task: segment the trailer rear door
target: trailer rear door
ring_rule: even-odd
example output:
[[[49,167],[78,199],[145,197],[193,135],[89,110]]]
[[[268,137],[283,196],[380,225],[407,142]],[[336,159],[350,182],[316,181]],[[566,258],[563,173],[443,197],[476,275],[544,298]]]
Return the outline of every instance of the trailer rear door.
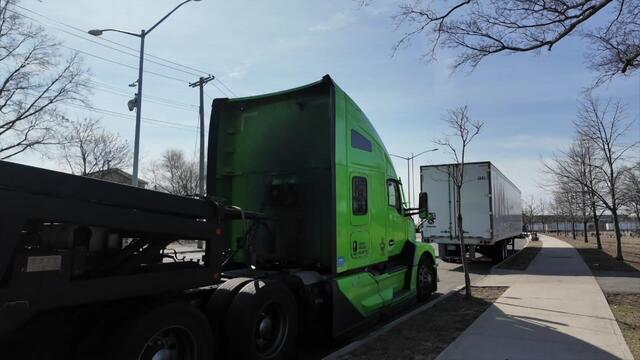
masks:
[[[422,167],[421,172],[421,191],[427,192],[429,196],[429,210],[435,218],[424,224],[423,231],[423,237],[435,240],[438,239],[442,240],[448,238],[455,239],[457,235],[457,228],[455,187],[448,174],[454,170],[452,165]],[[476,238],[491,239],[490,198],[490,167],[489,163],[473,163],[465,165],[464,183],[462,189],[462,205],[463,227],[465,238]]]

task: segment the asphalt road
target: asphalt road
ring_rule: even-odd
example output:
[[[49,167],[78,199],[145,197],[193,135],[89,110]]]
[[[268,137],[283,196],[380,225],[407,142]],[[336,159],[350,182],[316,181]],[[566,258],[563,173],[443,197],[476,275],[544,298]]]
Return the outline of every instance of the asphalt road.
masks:
[[[299,348],[298,358],[302,358],[312,360],[321,359],[354,341],[365,337],[378,328],[390,322],[408,312],[425,303],[421,303],[412,306],[397,314],[393,317],[380,322],[373,327],[362,332],[352,338],[318,344],[312,347]],[[443,262],[438,259],[438,275],[439,279],[437,292],[433,295],[433,299],[445,294],[464,283],[464,276],[462,264],[458,263],[449,263]],[[489,259],[477,255],[476,259],[469,264],[469,272],[472,283],[480,279],[489,273],[494,263]],[[522,249],[527,242],[523,238],[516,240],[516,251]]]

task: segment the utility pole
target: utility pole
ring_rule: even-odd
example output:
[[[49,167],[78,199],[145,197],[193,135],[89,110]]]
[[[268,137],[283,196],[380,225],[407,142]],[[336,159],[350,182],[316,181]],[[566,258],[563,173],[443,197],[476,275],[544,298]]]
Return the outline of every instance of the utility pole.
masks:
[[[199,89],[199,107],[200,129],[200,149],[199,172],[199,195],[204,197],[205,193],[204,187],[205,177],[205,166],[204,162],[205,156],[204,154],[205,150],[204,141],[205,137],[204,134],[205,130],[204,121],[204,85],[216,78],[212,74],[207,77],[200,77],[198,81],[189,84],[189,86],[193,88],[198,87]]]

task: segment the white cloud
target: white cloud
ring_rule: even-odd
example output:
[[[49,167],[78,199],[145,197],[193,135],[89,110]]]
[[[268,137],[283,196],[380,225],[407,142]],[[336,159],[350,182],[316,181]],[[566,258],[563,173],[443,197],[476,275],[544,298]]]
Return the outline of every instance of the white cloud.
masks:
[[[313,32],[324,32],[333,31],[344,28],[351,24],[355,23],[356,18],[343,12],[339,12],[334,14],[326,20],[308,29]]]

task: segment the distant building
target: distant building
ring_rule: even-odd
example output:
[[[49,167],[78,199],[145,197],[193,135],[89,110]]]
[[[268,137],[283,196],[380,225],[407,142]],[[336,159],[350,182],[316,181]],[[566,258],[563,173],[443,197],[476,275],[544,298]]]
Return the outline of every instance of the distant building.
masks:
[[[98,171],[85,175],[88,177],[127,185],[131,185],[132,181],[132,175],[118,168],[112,168],[105,170]],[[149,183],[138,178],[138,187],[142,188],[146,188]]]
[[[572,231],[572,227],[577,231],[583,231],[584,226],[581,217],[577,216],[572,223],[566,217],[560,216],[544,215],[544,225],[539,216],[536,219],[531,225],[533,231],[559,232],[565,232]],[[634,217],[624,214],[620,214],[619,217],[620,231],[640,231],[640,221]],[[614,231],[613,219],[610,214],[602,214],[599,219],[599,227],[600,231]],[[587,224],[587,231],[595,231],[595,226],[591,217],[589,217]]]

